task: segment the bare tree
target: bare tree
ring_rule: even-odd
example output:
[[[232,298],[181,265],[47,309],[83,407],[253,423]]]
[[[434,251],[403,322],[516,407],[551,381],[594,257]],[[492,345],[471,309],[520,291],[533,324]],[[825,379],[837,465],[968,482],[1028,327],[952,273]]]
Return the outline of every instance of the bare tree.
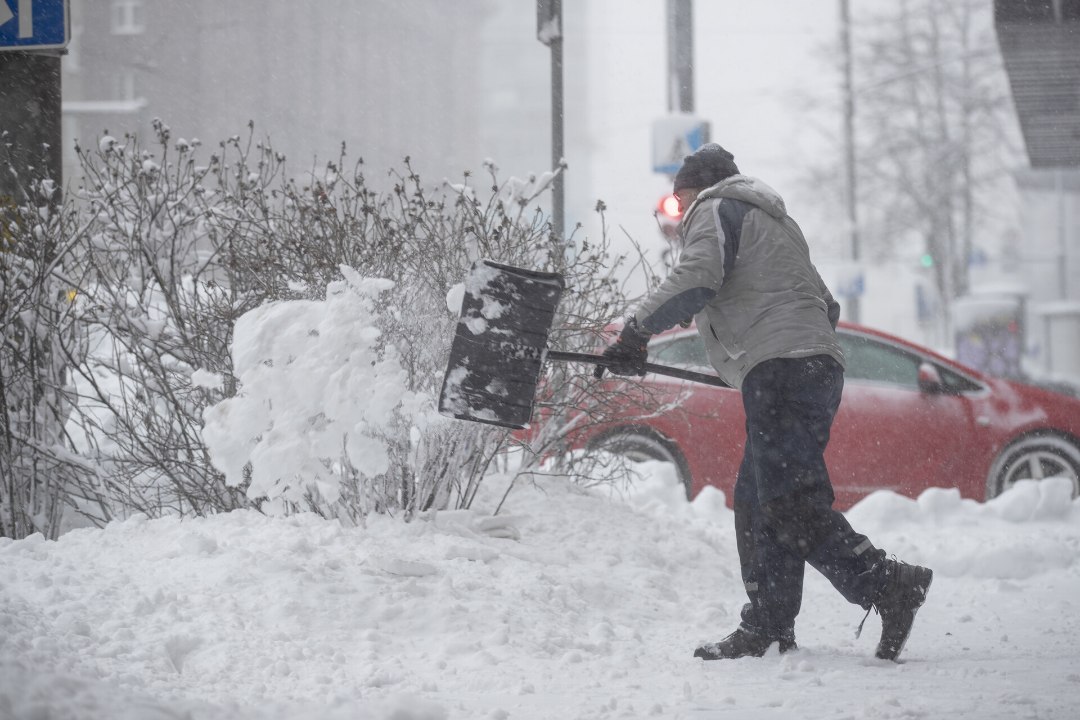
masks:
[[[999,190],[1010,162],[1018,156],[1006,79],[993,30],[990,4],[979,0],[901,0],[873,16],[856,16],[853,31],[855,85],[854,89],[859,231],[863,257],[876,261],[910,256],[912,246],[919,248],[931,276],[942,328],[947,327],[951,301],[969,290],[969,268],[976,242],[985,228],[1001,219]],[[812,168],[811,179],[827,203],[839,203],[843,195],[838,150],[836,164]]]
[[[922,242],[930,264],[944,319],[948,317],[951,300],[968,292],[971,254],[984,212],[992,214],[994,199],[981,192],[1003,176],[1009,157],[1009,96],[987,3],[969,0],[945,3],[932,0],[903,0],[887,15],[868,25],[859,63],[862,86],[857,98],[860,149],[861,201],[867,223],[878,231],[864,234],[877,239],[880,251],[914,237]]]

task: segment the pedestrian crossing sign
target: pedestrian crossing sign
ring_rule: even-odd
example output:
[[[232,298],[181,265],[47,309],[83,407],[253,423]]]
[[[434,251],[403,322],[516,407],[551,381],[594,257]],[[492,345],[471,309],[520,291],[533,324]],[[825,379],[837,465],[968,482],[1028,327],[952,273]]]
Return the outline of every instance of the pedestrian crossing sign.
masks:
[[[654,172],[661,173],[674,176],[682,165],[684,157],[692,153],[709,141],[709,122],[697,116],[685,114],[677,114],[660,118],[654,121],[652,130],[653,150],[652,159]]]

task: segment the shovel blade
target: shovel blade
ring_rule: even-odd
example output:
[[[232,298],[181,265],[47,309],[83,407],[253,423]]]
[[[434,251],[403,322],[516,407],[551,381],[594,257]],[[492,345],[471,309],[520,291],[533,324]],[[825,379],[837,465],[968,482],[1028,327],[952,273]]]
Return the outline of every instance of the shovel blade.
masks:
[[[530,420],[548,337],[565,283],[559,274],[529,270],[483,260],[474,264],[466,280],[464,295],[439,402],[439,413],[461,419],[517,429],[526,427]]]

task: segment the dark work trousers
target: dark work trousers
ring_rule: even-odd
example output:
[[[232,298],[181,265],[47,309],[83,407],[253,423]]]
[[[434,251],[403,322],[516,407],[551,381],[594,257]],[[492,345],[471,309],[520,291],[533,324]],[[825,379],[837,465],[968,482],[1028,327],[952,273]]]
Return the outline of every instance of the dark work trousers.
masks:
[[[768,360],[754,367],[744,379],[742,394],[747,422],[747,440],[734,494],[735,525],[743,580],[749,600],[741,613],[744,628],[776,638],[794,637],[794,622],[801,605],[805,563],[820,571],[848,601],[869,610],[884,583],[883,553],[864,536],[854,531],[844,516],[832,507],[834,496],[824,459],[832,422],[839,406],[843,387],[843,367],[827,354],[807,357]]]

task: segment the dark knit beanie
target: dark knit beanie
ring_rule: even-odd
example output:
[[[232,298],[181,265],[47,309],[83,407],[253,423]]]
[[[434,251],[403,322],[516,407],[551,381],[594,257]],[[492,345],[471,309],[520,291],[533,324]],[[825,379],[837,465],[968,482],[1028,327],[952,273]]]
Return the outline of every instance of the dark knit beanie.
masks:
[[[702,146],[692,154],[685,156],[682,166],[677,173],[674,180],[673,193],[685,188],[709,188],[727,177],[740,173],[732,154],[716,143],[709,143]]]

